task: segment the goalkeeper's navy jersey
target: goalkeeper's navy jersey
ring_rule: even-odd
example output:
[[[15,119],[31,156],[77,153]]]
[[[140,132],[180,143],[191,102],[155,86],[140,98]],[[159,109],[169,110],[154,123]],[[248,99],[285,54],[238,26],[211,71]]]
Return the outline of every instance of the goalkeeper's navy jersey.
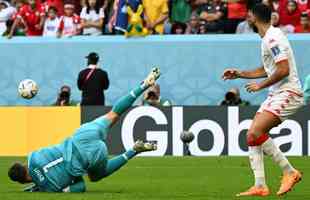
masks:
[[[54,192],[62,192],[75,181],[75,177],[70,174],[66,168],[63,155],[63,148],[62,144],[54,146],[50,147],[41,149],[37,151],[32,152],[28,157],[28,164],[29,172],[35,184],[39,189],[39,191]]]

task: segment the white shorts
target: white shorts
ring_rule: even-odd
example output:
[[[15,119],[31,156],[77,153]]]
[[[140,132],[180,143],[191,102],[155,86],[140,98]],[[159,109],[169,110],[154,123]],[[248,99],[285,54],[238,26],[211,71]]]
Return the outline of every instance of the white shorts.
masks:
[[[280,118],[281,122],[287,119],[292,115],[296,113],[299,108],[304,105],[304,99],[302,94],[289,90],[284,90],[286,91],[281,91],[273,93],[268,95],[268,97],[263,103],[257,112],[260,113],[264,111],[270,112],[271,113]]]

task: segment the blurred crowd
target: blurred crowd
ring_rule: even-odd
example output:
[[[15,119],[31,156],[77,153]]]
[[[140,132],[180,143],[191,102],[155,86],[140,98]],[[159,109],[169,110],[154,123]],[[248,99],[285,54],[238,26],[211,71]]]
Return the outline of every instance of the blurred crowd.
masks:
[[[143,19],[143,26],[148,29],[149,34],[187,34],[242,33],[254,33],[255,29],[251,20],[247,15],[247,10],[253,5],[262,0],[0,0],[0,35],[9,37],[18,36],[38,36],[69,37],[77,35],[87,35],[124,34],[130,25],[128,22],[129,17],[127,13],[128,7],[136,13],[139,5],[143,5],[143,12],[140,17]],[[310,9],[310,0],[263,0],[263,3],[267,4],[273,9],[272,18],[272,24],[280,28],[287,33],[305,33],[310,32],[310,25],[309,21]]]

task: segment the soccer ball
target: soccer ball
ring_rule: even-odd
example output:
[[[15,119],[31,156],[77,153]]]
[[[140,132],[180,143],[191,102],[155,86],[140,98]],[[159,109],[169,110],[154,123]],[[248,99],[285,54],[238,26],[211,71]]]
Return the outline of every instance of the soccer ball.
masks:
[[[30,79],[26,79],[22,81],[21,81],[18,88],[18,93],[19,91],[20,96],[26,99],[30,99],[37,95],[38,91],[38,87],[35,81],[34,81]]]
[[[195,137],[193,133],[188,131],[183,131],[180,136],[180,139],[185,143],[189,143],[193,141]]]

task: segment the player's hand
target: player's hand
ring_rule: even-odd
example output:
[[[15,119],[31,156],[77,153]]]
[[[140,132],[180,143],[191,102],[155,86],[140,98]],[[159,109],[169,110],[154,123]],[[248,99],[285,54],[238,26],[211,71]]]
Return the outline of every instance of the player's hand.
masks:
[[[236,69],[227,69],[223,72],[222,79],[225,80],[231,80],[236,79],[240,77],[240,71]]]
[[[252,93],[252,92],[256,92],[262,89],[260,85],[258,83],[254,82],[249,82],[251,83],[247,83],[245,86],[245,87],[247,91],[247,92]]]

